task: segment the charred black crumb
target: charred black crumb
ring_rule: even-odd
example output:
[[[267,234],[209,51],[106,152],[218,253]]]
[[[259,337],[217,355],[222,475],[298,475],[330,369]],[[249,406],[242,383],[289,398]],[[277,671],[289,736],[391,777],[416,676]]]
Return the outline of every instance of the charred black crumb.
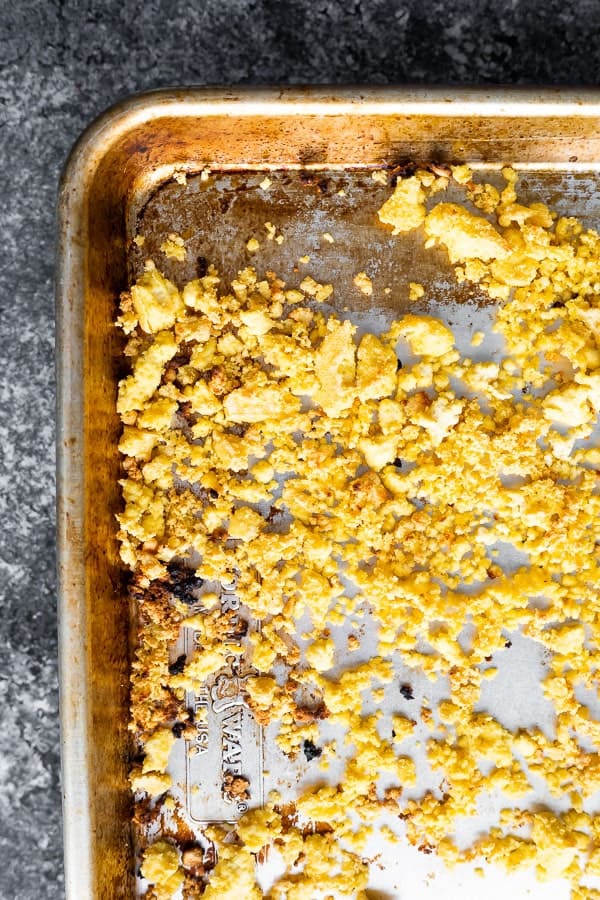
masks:
[[[550,308],[553,309],[560,308],[564,308],[565,305],[563,301],[557,300],[552,303]]]
[[[169,585],[171,592],[176,598],[189,605],[196,603],[198,599],[193,592],[204,584],[204,580],[196,575],[194,570],[178,562],[170,562],[167,567],[169,574]]]
[[[208,496],[213,500],[217,499],[219,496],[218,492],[214,489],[209,489],[208,492]]]
[[[491,662],[493,657],[491,656],[493,655],[487,655],[489,656],[485,656],[484,659],[487,662]]]
[[[177,658],[175,662],[171,663],[168,667],[169,674],[173,675],[182,674],[184,670],[187,658],[186,654],[182,654]]]
[[[402,468],[402,460],[399,458],[395,458],[394,463],[393,461],[393,466],[397,468]]]
[[[172,727],[172,732],[177,739],[181,738],[184,732],[185,728],[185,724],[181,722],[176,722]]]
[[[308,762],[312,761],[313,759],[318,758],[322,755],[322,748],[318,747],[310,740],[306,739],[303,743],[303,752]]]
[[[397,371],[399,371],[403,368],[403,364],[400,358],[397,358]]]
[[[506,640],[504,647],[508,649],[512,647],[512,641],[510,640]]]
[[[207,259],[203,256],[198,256],[197,261],[197,274],[200,279],[206,276],[208,269],[208,263]]]
[[[414,694],[412,686],[408,683],[404,683],[400,685],[400,692],[403,697],[407,700],[414,700]]]

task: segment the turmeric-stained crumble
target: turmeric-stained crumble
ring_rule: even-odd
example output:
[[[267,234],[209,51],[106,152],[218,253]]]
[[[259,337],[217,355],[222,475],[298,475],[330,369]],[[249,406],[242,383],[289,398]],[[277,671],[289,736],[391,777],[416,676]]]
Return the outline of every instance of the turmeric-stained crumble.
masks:
[[[120,382],[117,409],[122,418],[123,500],[118,536],[138,610],[138,641],[132,672],[132,733],[140,754],[131,774],[146,896],[289,900],[368,897],[369,864],[362,853],[382,811],[391,811],[403,821],[408,841],[453,863],[483,858],[509,870],[533,866],[540,879],[568,878],[575,900],[600,896],[585,880],[600,873],[600,825],[586,804],[600,788],[600,725],[582,699],[587,688],[597,698],[599,617],[600,451],[592,440],[600,408],[600,237],[573,218],[559,218],[542,203],[519,204],[514,170],[504,169],[505,188],[475,183],[467,166],[420,171],[400,180],[380,212],[381,226],[400,236],[418,227],[427,245],[445,249],[459,282],[471,282],[499,302],[492,331],[504,341],[502,354],[476,361],[460,354],[452,329],[438,318],[411,312],[380,334],[363,333],[324,306],[336,287],[305,276],[297,288],[247,267],[226,287],[215,270],[179,290],[151,264],[123,298],[118,323],[128,337],[131,373]],[[292,758],[302,751],[322,775],[341,750],[346,763],[337,784],[323,780],[296,796],[271,796],[262,808],[249,807],[234,824],[216,824],[183,836],[160,827],[160,808],[173,806],[168,762],[173,746],[198,730],[185,698],[242,658],[247,668],[243,700],[259,724],[278,723],[278,747]],[[513,732],[480,708],[482,686],[498,676],[493,656],[506,649],[517,630],[547,651],[542,690],[556,711],[552,734],[535,727]],[[507,798],[496,825],[465,849],[454,840],[457,819],[476,815],[478,800],[492,790]],[[432,680],[447,678],[447,695],[434,710],[419,700],[409,715],[400,698],[413,699],[411,686],[398,681],[398,662]],[[420,781],[411,738],[424,725],[427,757],[441,788],[403,796]],[[242,805],[252,798],[253,784],[240,774],[225,773],[222,791]],[[358,656],[365,606],[376,625],[375,650],[368,660]],[[256,875],[267,850],[281,862],[275,882],[264,895]],[[539,778],[553,797],[568,800],[562,814],[531,802]],[[426,294],[415,271],[403,274],[412,301]],[[497,546],[512,545],[521,563],[503,568]],[[463,186],[464,203],[437,200],[450,184]],[[324,724],[344,727],[343,748],[325,738]],[[175,258],[186,255],[181,240],[171,235],[162,250]],[[185,628],[197,635],[190,651],[173,653]],[[399,704],[390,717],[379,708],[393,685]],[[377,287],[361,272],[354,283],[369,296]],[[221,603],[227,584],[235,585],[236,607]],[[335,626],[352,619],[354,628],[341,640]],[[375,782],[383,772],[388,786],[382,791]]]

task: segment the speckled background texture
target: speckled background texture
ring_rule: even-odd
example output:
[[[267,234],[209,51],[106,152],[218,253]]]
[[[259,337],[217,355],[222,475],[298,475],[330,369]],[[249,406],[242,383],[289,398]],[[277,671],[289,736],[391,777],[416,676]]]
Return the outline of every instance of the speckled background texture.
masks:
[[[63,897],[59,764],[54,526],[54,421],[53,318],[54,208],[59,173],[76,136],[94,116],[118,99],[136,91],[165,85],[197,83],[507,83],[595,85],[600,77],[600,0],[404,0],[204,0],[147,0],[142,4],[123,0],[0,0],[0,362],[0,900],[52,900]]]

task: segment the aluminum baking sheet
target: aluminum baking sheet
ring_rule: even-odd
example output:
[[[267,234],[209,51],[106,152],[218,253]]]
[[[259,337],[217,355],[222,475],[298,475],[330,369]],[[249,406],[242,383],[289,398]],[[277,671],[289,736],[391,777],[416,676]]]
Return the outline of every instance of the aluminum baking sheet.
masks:
[[[165,91],[128,100],[93,125],[76,147],[63,179],[59,208],[58,330],[59,396],[59,546],[62,734],[67,897],[134,897],[135,864],[129,824],[127,702],[129,646],[125,581],[114,538],[114,515],[119,509],[117,444],[120,424],[114,410],[116,384],[124,369],[114,323],[116,299],[149,255],[178,283],[197,276],[206,263],[214,263],[226,280],[251,261],[259,270],[273,269],[292,286],[306,274],[335,283],[339,315],[350,317],[361,328],[378,331],[407,307],[407,280],[422,281],[431,300],[418,308],[443,317],[467,341],[474,330],[488,330],[493,310],[487,298],[456,287],[443,253],[424,255],[413,236],[395,239],[377,223],[375,213],[391,189],[373,181],[371,172],[418,162],[469,162],[487,180],[498,179],[500,165],[511,162],[521,171],[520,195],[527,201],[538,199],[592,227],[600,224],[597,169],[600,158],[600,103],[597,94],[495,92],[328,91],[299,89],[235,93],[195,90]],[[271,788],[294,792],[311,778],[305,766],[282,764],[269,729],[258,729],[241,700],[240,682],[247,673],[231,670],[192,700],[208,709],[207,729],[195,739],[217,783],[225,763],[250,773],[261,789],[252,796],[258,804]],[[566,883],[538,884],[529,874],[508,877],[491,868],[483,883],[468,866],[452,872],[404,843],[387,849],[374,842],[371,897],[381,900],[444,896],[479,897],[483,887],[488,895],[559,899],[568,895]],[[545,659],[531,643],[515,636],[512,649],[499,659],[498,694],[485,699],[509,727],[550,723],[538,686]],[[197,796],[198,766],[183,755],[172,759],[173,772],[191,824],[234,819],[244,810],[225,805],[219,791]],[[375,306],[350,285],[355,272],[365,269],[377,287],[390,286],[391,293]],[[175,264],[158,250],[166,234],[175,231],[187,237],[188,261]],[[266,241],[265,221],[271,221],[286,238],[281,245]],[[244,247],[249,237],[258,237],[264,249],[251,260]],[[139,231],[148,238],[142,254],[130,240]],[[226,603],[236,603],[234,586],[225,586]],[[494,813],[494,800],[482,812],[482,822]],[[187,186],[173,179],[181,171],[189,174]],[[259,187],[267,172],[272,183],[268,192]],[[415,694],[432,688],[417,678]],[[361,648],[366,659],[370,652],[367,632]],[[261,876],[266,886],[274,875],[266,867]],[[485,342],[478,352],[484,357],[494,348]],[[311,257],[309,266],[297,265],[304,254]],[[191,649],[194,633],[181,636]]]

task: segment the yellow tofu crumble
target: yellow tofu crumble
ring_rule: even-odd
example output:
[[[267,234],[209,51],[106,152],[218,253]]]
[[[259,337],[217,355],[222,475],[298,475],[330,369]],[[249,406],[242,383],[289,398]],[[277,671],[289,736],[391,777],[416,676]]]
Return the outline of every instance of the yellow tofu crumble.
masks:
[[[373,292],[372,282],[368,275],[364,272],[360,272],[354,277],[353,281],[354,285],[364,294],[367,296],[371,296]]]
[[[335,289],[308,276],[289,288],[273,274],[247,267],[227,286],[215,270],[179,289],[150,263],[122,299],[118,325],[128,337],[131,372],[120,382],[116,409],[122,418],[123,504],[117,533],[138,611],[137,646],[132,667],[131,730],[140,755],[131,772],[141,872],[148,898],[262,898],[277,900],[368,897],[369,865],[364,850],[382,812],[394,812],[406,832],[401,839],[385,825],[380,832],[436,853],[449,866],[482,860],[507,870],[532,869],[541,880],[567,879],[573,900],[600,896],[586,879],[600,875],[600,825],[585,806],[600,788],[600,726],[580,693],[585,687],[597,697],[600,563],[600,451],[593,441],[600,408],[600,236],[571,218],[560,218],[541,203],[519,204],[516,172],[506,167],[504,189],[476,183],[468,166],[401,177],[378,214],[382,227],[402,241],[408,231],[445,252],[459,282],[473,283],[498,303],[491,331],[503,341],[503,357],[474,361],[458,351],[459,340],[447,323],[431,315],[403,314],[382,334],[367,333],[322,306]],[[262,807],[246,806],[236,823],[199,827],[182,839],[165,825],[161,807],[174,802],[168,759],[196,728],[186,704],[186,692],[205,690],[238,657],[247,662],[243,702],[261,726],[277,725],[275,742],[284,759],[312,747],[316,774],[341,759],[342,773],[333,785],[318,777],[294,796],[272,795]],[[536,726],[511,730],[481,708],[484,694],[501,676],[500,660],[516,632],[538,645],[546,660],[540,688],[555,712],[552,734]],[[457,821],[477,814],[478,802],[496,790],[506,803],[496,824],[465,848],[455,838]],[[447,694],[434,708],[397,674],[397,661],[433,685],[445,678]],[[415,792],[421,774],[413,754],[416,735],[444,790]],[[358,659],[366,604],[375,625],[375,651]],[[257,873],[268,851],[281,863],[272,886],[264,893]],[[539,780],[566,811],[557,812],[531,800]],[[252,798],[255,785],[231,774],[225,788],[236,797]],[[451,180],[471,206],[438,201]],[[498,562],[498,545],[510,545],[522,561],[510,568]],[[235,584],[236,616],[222,607],[223,584]],[[405,272],[404,293],[419,301],[425,288]],[[183,629],[194,630],[192,650],[173,656]],[[176,257],[184,247],[172,234],[162,252]],[[328,738],[323,723],[341,728],[340,746]],[[368,296],[372,283],[363,271],[353,281]],[[391,691],[399,699],[391,716],[382,710]],[[351,632],[340,639],[336,628],[352,619]],[[476,330],[470,345],[479,348],[486,335]]]
[[[171,233],[165,241],[161,244],[160,249],[167,257],[180,261],[184,261],[186,257],[186,252],[184,239],[179,234]]]

